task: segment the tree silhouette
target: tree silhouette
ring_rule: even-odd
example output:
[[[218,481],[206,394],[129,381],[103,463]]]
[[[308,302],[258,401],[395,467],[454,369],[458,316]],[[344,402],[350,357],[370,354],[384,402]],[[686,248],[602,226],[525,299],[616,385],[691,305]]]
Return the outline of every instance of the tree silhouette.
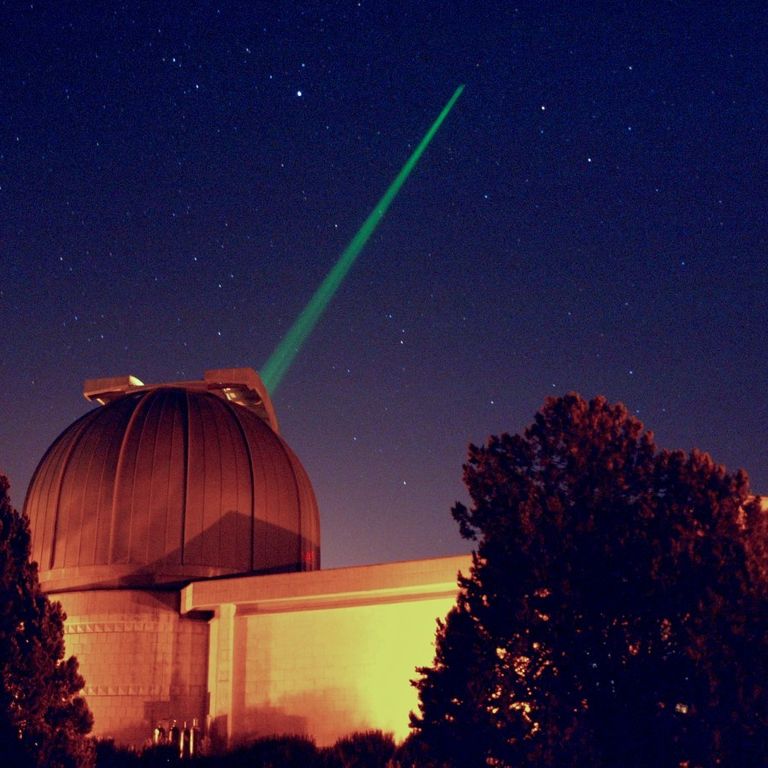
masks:
[[[8,494],[8,480],[0,475],[0,749],[0,764],[9,767],[81,768],[92,764],[92,747],[87,737],[92,725],[92,717],[84,700],[78,694],[84,684],[75,657],[64,659],[63,615],[60,604],[49,601],[40,588],[36,563],[30,562],[30,537],[27,517],[12,508]]]
[[[438,630],[434,667],[419,670],[420,713],[411,716],[415,734],[434,765],[593,766],[742,766],[767,764],[768,748],[768,523],[758,501],[751,498],[745,473],[729,474],[706,454],[657,451],[651,434],[622,407],[598,398],[589,402],[573,394],[547,401],[523,435],[492,437],[485,447],[471,446],[464,474],[472,506],[456,505],[452,511],[464,537],[477,542],[469,575],[461,578],[458,603]]]

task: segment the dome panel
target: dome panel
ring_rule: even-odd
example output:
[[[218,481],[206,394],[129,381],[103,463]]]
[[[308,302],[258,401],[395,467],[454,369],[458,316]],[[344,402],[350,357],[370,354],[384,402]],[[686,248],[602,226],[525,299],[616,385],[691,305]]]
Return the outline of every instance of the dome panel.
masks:
[[[91,519],[84,515],[84,507],[98,497],[100,484],[103,479],[107,484],[113,479],[107,475],[101,478],[103,463],[100,459],[104,451],[105,433],[95,429],[92,420],[83,423],[71,445],[66,458],[62,475],[58,509],[55,516],[54,543],[51,560],[53,567],[70,567],[78,564],[82,558],[83,562],[94,561],[93,548],[97,519]],[[77,532],[76,537],[70,534]]]
[[[249,420],[241,423],[251,456],[254,469],[253,487],[257,498],[255,519],[256,533],[254,537],[254,560],[269,563],[269,567],[277,568],[282,561],[302,557],[301,516],[296,513],[301,507],[302,499],[299,493],[298,472],[305,473],[298,463],[294,463],[293,454],[284,442],[274,435],[268,440],[263,440],[257,425]],[[288,530],[296,531],[299,535],[288,537],[283,534]],[[266,498],[272,498],[272,503],[263,503]]]
[[[156,586],[209,576],[319,568],[319,520],[314,494],[303,467],[275,429],[274,411],[263,390],[232,399],[232,374],[241,369],[227,369],[227,390],[222,393],[207,381],[145,387],[130,384],[121,391],[110,390],[103,406],[78,419],[59,436],[40,462],[30,485],[25,505],[32,525],[33,555],[40,565],[41,582],[46,589],[66,590],[100,586]],[[248,386],[259,376],[250,371]]]
[[[133,412],[123,434],[115,475],[112,508],[110,516],[111,525],[109,562],[115,564],[131,564],[131,545],[133,529],[141,526],[146,504],[144,486],[150,483],[152,477],[151,464],[146,464],[145,474],[139,475],[141,458],[151,459],[151,445],[146,442],[142,445],[146,423],[147,409],[152,397],[152,392],[146,396],[137,398]],[[143,447],[144,457],[139,454]],[[72,480],[77,481],[76,474]]]
[[[213,396],[206,398],[191,398],[189,404],[189,436],[187,520],[184,543],[184,560],[191,564],[237,564],[238,570],[247,571],[251,568],[250,549],[252,508],[252,490],[247,465],[248,457],[240,435],[231,433],[238,416],[227,402]]]
[[[252,561],[253,493],[252,474],[250,466],[250,456],[242,435],[237,418],[222,418],[218,433],[221,461],[221,480],[222,496],[221,505],[224,512],[220,529],[220,543],[223,558],[235,557],[244,569],[250,569]],[[235,548],[231,553],[226,550],[231,547]]]
[[[144,560],[151,563],[181,564],[182,519],[172,511],[183,508],[185,495],[185,478],[183,473],[174,471],[174,467],[185,466],[186,440],[183,413],[183,404],[173,400],[181,396],[176,391],[157,391],[156,401],[158,409],[157,437],[154,445],[148,508],[148,524],[149,532]]]

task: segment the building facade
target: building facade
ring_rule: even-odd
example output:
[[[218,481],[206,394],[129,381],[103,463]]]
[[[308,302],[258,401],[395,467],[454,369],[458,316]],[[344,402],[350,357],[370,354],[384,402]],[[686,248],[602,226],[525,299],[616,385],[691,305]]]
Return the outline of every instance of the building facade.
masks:
[[[324,745],[353,730],[380,728],[401,737],[407,736],[408,714],[416,706],[415,667],[432,663],[436,619],[445,615],[455,601],[457,572],[469,570],[469,556],[321,570],[319,516],[312,486],[302,466],[280,434],[276,415],[262,382],[251,368],[208,371],[202,381],[147,385],[133,377],[86,381],[84,396],[101,405],[72,424],[53,442],[34,474],[24,503],[32,528],[33,557],[39,564],[42,587],[66,610],[67,652],[77,656],[86,681],[85,694],[95,717],[94,734],[137,746],[147,741],[155,727],[194,722],[215,746],[227,746],[258,736],[281,733],[306,734]]]

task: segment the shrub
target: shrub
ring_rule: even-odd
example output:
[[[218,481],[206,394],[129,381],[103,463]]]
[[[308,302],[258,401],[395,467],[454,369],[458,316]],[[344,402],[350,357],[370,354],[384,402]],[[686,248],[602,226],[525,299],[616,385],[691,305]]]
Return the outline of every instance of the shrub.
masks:
[[[392,734],[376,730],[371,730],[352,734],[338,740],[332,749],[338,765],[342,768],[385,768],[395,755],[396,747]],[[335,768],[335,766],[328,766],[328,768]]]
[[[319,751],[311,738],[299,735],[281,735],[261,738],[247,745],[236,749],[215,763],[223,768],[281,768],[288,768],[295,766],[305,768],[320,768],[321,764]]]

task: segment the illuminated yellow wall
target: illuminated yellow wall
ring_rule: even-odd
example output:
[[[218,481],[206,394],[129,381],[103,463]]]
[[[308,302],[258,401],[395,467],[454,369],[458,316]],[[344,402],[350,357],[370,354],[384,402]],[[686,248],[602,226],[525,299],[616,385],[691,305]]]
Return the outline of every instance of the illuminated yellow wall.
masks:
[[[288,733],[311,735],[321,746],[353,731],[374,728],[392,732],[400,740],[408,734],[408,713],[417,707],[416,691],[410,684],[416,667],[433,662],[436,619],[444,616],[455,602],[457,570],[468,570],[469,558],[456,557],[304,573],[195,583],[182,592],[182,610],[215,610],[210,626],[208,682],[213,742],[234,743],[262,735]]]
[[[452,600],[438,599],[423,601],[238,617],[235,623],[235,680],[232,713],[234,736],[290,732],[312,734],[319,744],[333,743],[338,737],[354,730],[380,728],[404,739],[408,729],[407,714],[417,704],[415,691],[408,681],[414,677],[414,667],[432,662],[435,619],[449,611]]]

